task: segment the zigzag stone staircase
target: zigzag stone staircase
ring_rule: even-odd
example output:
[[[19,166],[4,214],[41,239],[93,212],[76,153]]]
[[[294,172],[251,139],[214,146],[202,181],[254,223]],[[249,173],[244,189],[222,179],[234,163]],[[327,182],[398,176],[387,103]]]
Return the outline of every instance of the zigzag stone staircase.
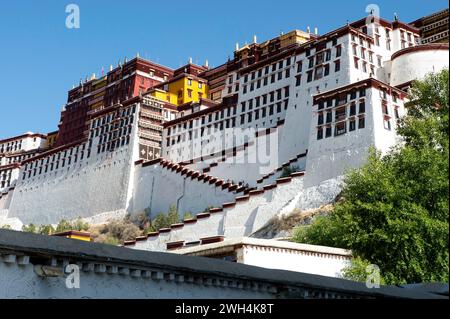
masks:
[[[303,186],[303,178],[304,172],[295,172],[290,177],[278,179],[275,183],[265,186],[261,189],[257,190],[251,190],[245,195],[236,197],[233,202],[223,203],[221,207],[213,208],[205,213],[197,214],[194,219],[184,220],[182,223],[173,225],[169,228],[161,229],[157,232],[148,234],[147,236],[139,237],[132,241],[125,242],[124,245],[131,248],[146,250],[160,251],[164,251],[184,246],[192,245],[208,238],[220,236],[231,237],[247,236],[260,228],[273,216],[283,209],[301,190]],[[177,166],[170,166],[173,168]]]

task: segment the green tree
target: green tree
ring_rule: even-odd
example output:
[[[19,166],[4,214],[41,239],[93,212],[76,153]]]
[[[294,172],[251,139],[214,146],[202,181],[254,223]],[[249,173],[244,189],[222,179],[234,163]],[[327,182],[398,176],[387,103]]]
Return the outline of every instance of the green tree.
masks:
[[[169,211],[167,215],[167,221],[168,223],[167,227],[170,227],[170,225],[175,224],[180,222],[180,219],[179,214],[175,205],[171,205],[169,209]]]
[[[29,225],[23,225],[22,227],[22,231],[25,232],[33,233],[37,233],[37,228],[34,224],[30,223]]]
[[[297,172],[300,170],[298,166],[288,166],[283,168],[282,173],[280,176],[280,178],[282,178],[289,177],[292,173]]]
[[[180,218],[177,209],[175,205],[171,205],[168,212],[166,213],[160,213],[151,221],[151,225],[146,230],[146,232],[153,232],[157,231],[162,228],[167,228],[171,226],[173,224],[179,223],[180,222]]]
[[[194,218],[191,212],[185,212],[183,219],[183,220],[187,220],[192,219]]]
[[[50,235],[54,233],[55,231],[55,230],[52,225],[42,225],[38,227],[37,233],[45,235]]]
[[[64,219],[61,220],[58,224],[56,228],[56,232],[62,232],[74,230],[79,231],[87,231],[89,228],[89,224],[84,222],[83,222],[81,218],[79,218],[76,220],[71,222]]]
[[[364,260],[358,257],[354,258],[353,257],[349,265],[343,269],[343,278],[354,281],[365,282],[367,281],[367,277],[369,273],[368,271],[368,267],[371,263],[366,260]],[[381,277],[380,280],[380,284],[385,284],[385,280]]]
[[[362,260],[379,266],[383,277],[388,284],[427,282],[448,282],[449,266],[449,212],[448,201],[449,189],[448,170],[449,166],[448,143],[448,69],[436,74],[430,74],[422,81],[415,81],[409,97],[408,114],[399,125],[398,132],[405,141],[383,157],[376,150],[371,151],[366,165],[348,174],[345,180],[345,186],[342,193],[344,200],[337,204],[331,215],[325,219],[319,219],[306,229],[298,229],[294,238],[298,241],[322,245],[328,245],[351,249],[354,255]]]

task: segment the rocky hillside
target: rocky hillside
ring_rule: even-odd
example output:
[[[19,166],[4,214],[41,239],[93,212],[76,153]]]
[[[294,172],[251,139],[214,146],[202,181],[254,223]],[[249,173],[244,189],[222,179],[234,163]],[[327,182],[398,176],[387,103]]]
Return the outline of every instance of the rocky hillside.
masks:
[[[334,204],[328,204],[315,209],[303,211],[296,209],[290,214],[280,215],[275,216],[263,227],[251,235],[250,237],[263,239],[284,238],[292,236],[292,232],[296,226],[307,225],[311,224],[312,220],[317,216],[325,215],[330,214],[334,207]]]

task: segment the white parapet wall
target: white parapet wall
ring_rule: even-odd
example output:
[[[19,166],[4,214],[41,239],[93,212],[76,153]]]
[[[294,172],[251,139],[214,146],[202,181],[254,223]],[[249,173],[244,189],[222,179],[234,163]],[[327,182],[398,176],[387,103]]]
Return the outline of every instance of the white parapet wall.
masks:
[[[364,284],[330,277],[292,271],[262,268],[249,265],[258,262],[255,256],[249,256],[247,265],[214,259],[163,253],[145,252],[107,245],[95,244],[71,239],[4,230],[0,230],[0,298],[15,299],[64,299],[79,298],[83,299],[100,298],[184,299],[188,298],[201,299],[253,299],[257,300],[275,298],[375,298],[439,298],[419,287],[417,292],[395,287],[384,286],[377,289],[369,289]],[[306,247],[300,246],[298,252],[348,257],[338,249],[323,247]],[[285,248],[276,249],[290,250],[290,254],[295,255],[290,243],[274,243]],[[326,270],[335,267],[335,263],[326,257],[320,260],[327,262]],[[304,266],[313,260],[303,259],[295,259]],[[199,316],[206,316],[205,312]]]
[[[235,238],[213,243],[174,250],[171,252],[183,255],[230,259],[239,263],[272,269],[280,269],[332,277],[342,277],[343,273],[343,269],[349,265],[351,258],[351,252],[340,248],[311,245],[271,239],[259,239],[243,237],[241,238]]]

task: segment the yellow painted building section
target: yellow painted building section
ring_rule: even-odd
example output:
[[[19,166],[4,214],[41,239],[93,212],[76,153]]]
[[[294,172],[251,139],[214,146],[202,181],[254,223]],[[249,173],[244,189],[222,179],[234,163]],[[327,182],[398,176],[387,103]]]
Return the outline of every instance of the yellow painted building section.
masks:
[[[153,90],[150,95],[154,97],[159,100],[168,102],[172,104],[176,104],[176,97],[175,95],[173,96],[168,92],[161,89],[153,89]]]
[[[67,232],[62,232],[53,234],[50,236],[62,237],[78,240],[84,241],[88,241],[88,242],[92,241],[92,238],[90,233],[89,232],[71,231],[65,231]]]
[[[163,101],[169,102],[175,105],[180,105],[191,102],[198,102],[202,98],[208,98],[208,86],[205,81],[200,81],[193,77],[186,76],[177,80],[170,82],[164,84],[162,88],[158,89],[154,89],[151,93],[151,96]]]
[[[79,240],[84,241],[89,241],[89,242],[91,241],[91,237],[89,236],[72,235],[67,235],[69,236],[64,236],[67,238]]]
[[[56,141],[58,134],[58,132],[50,134],[49,135],[48,133],[45,145],[46,148],[51,148],[54,144]]]

